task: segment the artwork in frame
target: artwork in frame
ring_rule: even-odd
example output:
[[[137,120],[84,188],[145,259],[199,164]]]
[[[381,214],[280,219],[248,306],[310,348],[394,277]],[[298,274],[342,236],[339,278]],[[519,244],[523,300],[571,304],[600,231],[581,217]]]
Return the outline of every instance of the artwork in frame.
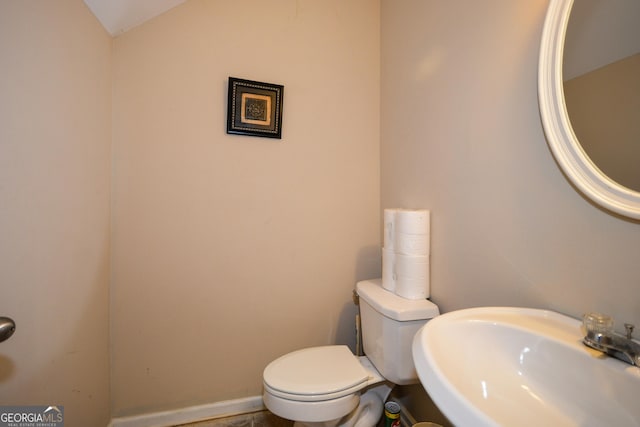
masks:
[[[281,139],[282,127],[283,86],[274,84],[229,77],[227,127],[227,133]]]

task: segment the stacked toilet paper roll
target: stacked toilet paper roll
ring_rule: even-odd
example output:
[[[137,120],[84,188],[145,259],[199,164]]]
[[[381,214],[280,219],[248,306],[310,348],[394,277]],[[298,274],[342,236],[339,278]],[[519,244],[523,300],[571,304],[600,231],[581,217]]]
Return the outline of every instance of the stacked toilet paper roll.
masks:
[[[421,299],[428,298],[430,294],[429,269],[430,243],[430,211],[422,209],[411,210],[407,209],[384,209],[384,233],[382,255],[382,284],[385,289],[407,299]]]

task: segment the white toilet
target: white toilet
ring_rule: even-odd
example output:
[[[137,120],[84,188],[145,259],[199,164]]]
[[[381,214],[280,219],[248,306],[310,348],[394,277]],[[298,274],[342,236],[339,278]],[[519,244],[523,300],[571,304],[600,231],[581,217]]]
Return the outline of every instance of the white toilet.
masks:
[[[347,346],[325,346],[303,349],[284,355],[270,363],[265,369],[263,375],[264,390],[263,397],[265,406],[273,413],[283,418],[296,421],[296,426],[359,427],[373,427],[381,417],[384,403],[394,384],[404,385],[418,382],[411,350],[412,340],[417,331],[430,319],[440,314],[438,307],[430,301],[405,299],[383,289],[379,279],[357,282],[356,289],[359,296],[363,345],[366,356],[355,357]]]

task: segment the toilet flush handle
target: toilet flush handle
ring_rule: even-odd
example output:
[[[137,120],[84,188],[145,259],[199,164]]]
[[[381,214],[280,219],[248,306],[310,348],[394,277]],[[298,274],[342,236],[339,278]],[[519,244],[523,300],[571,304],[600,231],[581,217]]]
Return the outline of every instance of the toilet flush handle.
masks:
[[[7,317],[0,317],[0,342],[4,341],[11,337],[15,331],[16,325],[15,327],[15,322],[11,319]]]

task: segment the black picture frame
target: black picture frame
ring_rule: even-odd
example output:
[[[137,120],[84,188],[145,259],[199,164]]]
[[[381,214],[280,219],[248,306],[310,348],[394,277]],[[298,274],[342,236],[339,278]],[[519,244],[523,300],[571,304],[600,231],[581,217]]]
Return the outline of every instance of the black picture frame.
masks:
[[[280,85],[229,77],[227,123],[227,134],[234,134],[281,139],[282,131],[282,114],[284,86]]]

